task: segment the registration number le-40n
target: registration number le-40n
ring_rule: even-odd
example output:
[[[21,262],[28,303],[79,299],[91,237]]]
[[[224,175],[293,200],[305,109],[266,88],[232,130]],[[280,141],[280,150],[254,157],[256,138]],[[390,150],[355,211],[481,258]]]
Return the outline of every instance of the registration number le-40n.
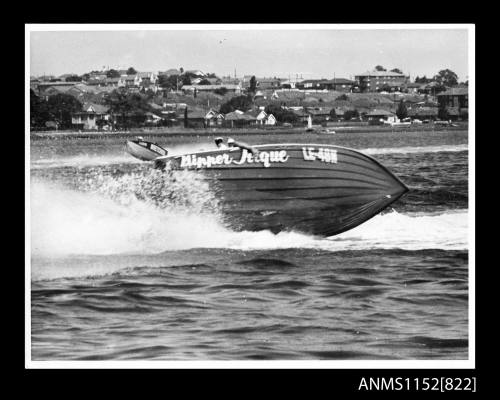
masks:
[[[311,161],[317,160],[328,163],[332,163],[337,164],[337,150],[326,148],[302,147],[303,156],[304,160]]]

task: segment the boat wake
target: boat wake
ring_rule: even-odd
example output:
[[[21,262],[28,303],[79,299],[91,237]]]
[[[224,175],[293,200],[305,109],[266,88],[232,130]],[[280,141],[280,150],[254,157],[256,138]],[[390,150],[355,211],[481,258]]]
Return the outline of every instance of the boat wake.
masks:
[[[457,145],[446,145],[424,146],[414,147],[406,146],[402,147],[384,148],[373,148],[361,149],[360,151],[366,154],[372,155],[389,154],[402,154],[425,153],[457,152],[468,151],[468,144],[461,144]]]
[[[277,249],[286,248],[310,248],[330,251],[384,249],[400,249],[409,250],[432,249],[459,250],[468,249],[468,210],[451,210],[441,213],[399,213],[393,210],[374,217],[358,227],[331,238],[320,238],[296,232],[282,232],[276,235],[268,231],[251,231],[234,232],[223,225],[214,205],[215,200],[206,197],[201,183],[192,182],[188,185],[193,189],[189,202],[184,201],[185,197],[172,198],[159,186],[152,185],[157,177],[153,173],[139,185],[129,177],[120,180],[112,186],[103,184],[106,180],[95,186],[96,190],[87,191],[65,188],[41,181],[31,182],[31,257],[42,256],[134,254],[154,254],[162,252],[200,248],[223,248],[239,250]],[[179,193],[179,188],[172,188],[172,193]],[[158,197],[161,191],[163,197]]]

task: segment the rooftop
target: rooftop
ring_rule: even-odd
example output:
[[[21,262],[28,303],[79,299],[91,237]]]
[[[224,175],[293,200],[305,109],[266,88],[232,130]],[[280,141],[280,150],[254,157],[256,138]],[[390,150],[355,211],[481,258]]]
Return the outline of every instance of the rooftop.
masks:
[[[406,75],[394,72],[388,71],[379,71],[373,70],[375,71],[367,71],[367,72],[356,75],[357,76],[362,76],[375,77],[380,76],[380,77],[384,76],[385,77],[389,76],[400,77],[405,77]]]
[[[447,90],[443,92],[437,94],[438,98],[440,96],[453,96],[464,95],[468,95],[468,88],[458,87],[454,87],[456,88],[450,88]]]
[[[369,117],[372,116],[392,116],[395,114],[391,112],[386,110],[380,109],[375,109],[365,115]]]

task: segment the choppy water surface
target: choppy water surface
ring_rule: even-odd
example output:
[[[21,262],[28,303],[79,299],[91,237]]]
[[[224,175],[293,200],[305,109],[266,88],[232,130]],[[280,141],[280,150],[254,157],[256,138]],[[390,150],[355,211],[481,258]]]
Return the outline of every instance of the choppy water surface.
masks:
[[[363,133],[313,137],[308,141],[337,144],[357,148],[376,158],[404,181],[411,191],[386,211],[352,230],[330,238],[318,238],[294,232],[235,232],[225,227],[217,213],[217,201],[195,174],[183,174],[173,181],[124,153],[123,139],[44,139],[31,142],[31,286],[32,360],[84,360],[125,359],[166,360],[351,359],[468,359],[468,164],[467,131],[434,133],[380,133],[370,138]],[[196,143],[176,144],[172,151],[205,148],[211,145],[201,139]],[[288,135],[267,142],[301,142],[301,138]],[[168,144],[168,140],[155,138],[159,142]]]

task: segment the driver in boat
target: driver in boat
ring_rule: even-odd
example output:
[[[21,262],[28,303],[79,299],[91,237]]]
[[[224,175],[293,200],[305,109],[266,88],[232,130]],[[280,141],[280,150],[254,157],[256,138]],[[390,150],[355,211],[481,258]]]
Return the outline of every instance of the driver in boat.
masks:
[[[229,148],[223,143],[223,139],[222,137],[218,137],[215,139],[215,143],[218,148],[224,150]],[[229,142],[228,143],[229,145]]]
[[[259,151],[255,148],[242,142],[237,142],[233,139],[232,138],[228,138],[228,141],[227,141],[229,149],[238,148],[238,147],[249,151],[253,154],[251,155],[257,156],[259,153]]]
[[[142,136],[139,136],[135,139],[138,141],[144,141],[144,140]]]

